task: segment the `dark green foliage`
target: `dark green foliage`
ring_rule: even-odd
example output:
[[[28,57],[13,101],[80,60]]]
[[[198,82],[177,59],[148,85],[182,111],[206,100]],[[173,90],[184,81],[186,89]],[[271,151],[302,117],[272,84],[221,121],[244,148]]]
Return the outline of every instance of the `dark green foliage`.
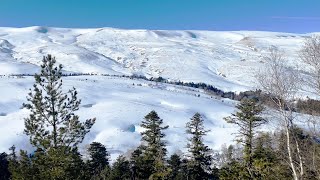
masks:
[[[220,169],[219,174],[219,179],[224,180],[237,180],[250,179],[250,177],[248,173],[242,163],[234,160],[235,161],[232,161]]]
[[[76,149],[70,150],[67,147],[63,148],[50,149],[46,153],[39,149],[32,155],[28,155],[26,151],[20,151],[20,157],[19,161],[12,160],[10,166],[10,170],[12,174],[12,179],[45,179],[49,180],[78,179],[84,179],[85,172],[83,163],[80,155]]]
[[[19,161],[15,158],[14,160],[14,158],[10,160],[9,169],[12,175],[11,174],[11,178],[15,180],[34,179],[40,179],[39,175],[34,173],[38,173],[32,168],[32,164],[29,156],[28,156],[26,151],[22,151],[21,149],[20,153],[20,157]],[[14,153],[15,155],[15,152]]]
[[[169,179],[172,180],[176,179],[179,174],[180,172],[181,174],[181,170],[182,162],[180,156],[176,154],[172,154],[174,155],[171,155],[169,160],[168,161],[168,166],[171,170],[170,174],[169,175]]]
[[[162,126],[163,122],[155,111],[152,111],[148,114],[147,114],[141,124],[141,127],[145,128],[145,131],[141,133],[142,137],[142,141],[146,143],[144,154],[145,152],[145,154],[150,160],[155,161],[155,159],[159,158],[163,160],[164,160],[167,151],[165,147],[165,143],[163,139],[165,135],[162,131],[168,128],[168,126]]]
[[[108,179],[113,180],[129,180],[131,177],[130,162],[123,156],[119,156],[114,163],[112,167],[111,172],[108,178]]]
[[[130,161],[131,167],[132,176],[136,179],[148,179],[149,177],[154,171],[153,165],[151,161],[146,158],[143,154],[144,148],[143,146],[140,146],[135,149],[131,155]]]
[[[12,146],[12,152],[10,163],[10,169],[13,179],[53,179],[57,180],[62,179],[84,179],[85,171],[85,167],[80,155],[77,150],[77,145],[82,142],[85,136],[93,125],[96,119],[89,119],[82,123],[79,118],[75,113],[79,108],[81,101],[77,99],[77,92],[74,88],[65,93],[62,92],[62,66],[55,66],[56,60],[50,55],[43,58],[41,69],[41,73],[35,75],[35,83],[27,98],[29,103],[23,105],[31,112],[28,118],[25,118],[25,134],[29,136],[30,142],[37,150],[30,156],[26,151],[21,151],[19,160],[15,154],[15,148]]]
[[[262,133],[256,138],[255,149],[253,153],[253,173],[255,178],[258,179],[271,179],[276,173],[273,169],[277,162],[276,153],[273,148],[272,145],[272,140],[269,134],[265,133]]]
[[[251,178],[254,178],[253,161],[253,141],[255,137],[255,132],[258,127],[265,123],[267,121],[259,116],[263,110],[263,107],[259,104],[258,104],[256,100],[250,99],[243,99],[236,107],[239,111],[229,117],[225,118],[225,120],[229,123],[236,124],[239,128],[237,141],[243,144],[244,148],[244,162],[249,174],[250,174]]]
[[[139,146],[131,155],[131,159],[130,159],[132,175],[135,179],[159,179],[167,177],[169,173],[169,169],[165,166],[165,158],[167,151],[163,139],[165,135],[162,131],[168,128],[168,126],[162,126],[163,122],[155,111],[151,111],[150,113],[145,116],[141,124],[145,131],[141,133],[142,137],[142,141],[143,145]]]
[[[161,180],[168,179],[169,173],[170,175],[170,170],[166,165],[162,159],[156,159],[154,163],[154,172],[150,175],[149,179],[152,180]]]
[[[25,119],[25,128],[24,132],[30,137],[30,141],[33,146],[46,150],[52,147],[56,148],[60,146],[76,147],[78,143],[81,143],[83,139],[95,122],[95,118],[87,120],[83,123],[79,121],[79,117],[73,113],[78,110],[81,100],[77,100],[77,92],[75,88],[71,89],[66,94],[62,90],[62,65],[55,66],[56,60],[50,55],[49,55],[45,57],[44,56],[41,67],[41,73],[35,75],[35,83],[32,91],[31,89],[27,99],[29,103],[23,106],[32,112],[29,117]]]
[[[161,176],[167,173],[163,172],[166,171],[164,166],[164,162],[167,151],[163,139],[165,135],[162,131],[168,128],[168,126],[162,126],[163,122],[163,121],[158,115],[155,111],[152,111],[144,117],[144,119],[141,124],[141,127],[145,128],[145,131],[141,133],[143,143],[145,143],[145,146],[142,146],[142,153],[143,151],[142,157],[143,161],[148,164],[151,165],[151,172],[150,177],[153,173],[157,173],[153,176]],[[147,171],[150,168],[146,168]]]
[[[102,171],[103,171],[107,168],[109,168],[109,155],[104,145],[98,142],[92,142],[89,147],[88,150],[90,156],[90,160],[87,163],[88,169],[90,176],[90,177],[99,176],[101,175]]]
[[[71,149],[68,147],[61,147],[57,148],[53,148],[51,149],[46,153],[40,151],[35,153],[34,157],[32,157],[32,160],[36,166],[37,170],[38,168],[42,179],[83,179],[85,169],[84,168],[84,164],[81,158],[81,156],[78,152],[77,149]]]
[[[0,156],[0,180],[8,180],[10,178],[9,167],[8,155],[4,152],[5,153],[1,153]]]
[[[177,174],[176,179],[177,180],[184,180],[189,178],[190,177],[189,166],[188,167],[189,163],[189,160],[185,158],[184,157],[181,161],[181,165],[179,166],[181,166],[180,173]]]
[[[191,138],[189,138],[189,142],[187,146],[189,152],[191,156],[189,157],[191,158],[188,164],[188,170],[190,175],[190,179],[209,179],[211,175],[212,171],[211,166],[212,157],[210,153],[210,149],[203,142],[203,136],[205,136],[209,131],[204,129],[203,119],[199,113],[196,113],[186,125],[187,131],[186,129],[187,134],[191,135]]]

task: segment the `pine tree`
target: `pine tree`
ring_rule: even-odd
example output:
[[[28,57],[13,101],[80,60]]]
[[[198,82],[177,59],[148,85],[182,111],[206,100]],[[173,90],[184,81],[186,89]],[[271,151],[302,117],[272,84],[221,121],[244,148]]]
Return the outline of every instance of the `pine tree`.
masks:
[[[19,160],[12,158],[10,161],[10,171],[12,174],[12,179],[43,179],[50,180],[79,179],[85,179],[85,171],[83,162],[79,153],[78,153],[76,148],[66,151],[65,147],[63,148],[54,148],[50,149],[46,152],[41,149],[37,149],[33,154],[29,154],[25,151],[21,150]]]
[[[190,161],[186,158],[183,158],[181,161],[181,169],[180,173],[178,173],[175,179],[176,180],[181,180],[190,179],[189,176],[190,178],[189,166],[188,168],[189,162]]]
[[[165,162],[161,158],[157,158],[154,163],[154,172],[150,175],[149,180],[161,180],[168,179],[169,175],[170,175],[171,169],[166,166]]]
[[[163,122],[155,111],[152,111],[148,114],[147,114],[142,122],[141,127],[145,128],[145,131],[141,133],[142,137],[142,140],[145,145],[143,151],[143,155],[146,162],[152,165],[152,173],[161,172],[163,173],[164,163],[165,158],[167,151],[163,139],[165,135],[162,131],[168,128],[168,126],[162,126]]]
[[[129,180],[131,178],[130,167],[130,162],[127,160],[126,160],[124,156],[119,156],[114,163],[112,167],[111,173],[109,178],[107,179],[114,180]]]
[[[177,178],[177,177],[181,171],[181,166],[182,164],[180,156],[176,154],[172,154],[174,155],[171,155],[169,160],[168,161],[168,165],[171,170],[171,171],[169,175],[169,179],[172,180],[178,179]]]
[[[253,154],[253,159],[254,177],[257,179],[279,179],[279,177],[275,177],[275,174],[277,174],[273,168],[274,168],[277,162],[276,154],[272,147],[272,142],[270,135],[267,133],[262,133],[257,136],[255,144],[255,148]]]
[[[205,130],[203,122],[205,122],[204,121],[199,113],[196,113],[186,125],[187,131],[186,129],[187,134],[191,135],[191,138],[189,138],[189,143],[187,144],[188,150],[191,155],[191,159],[189,163],[190,179],[208,179],[211,177],[212,173],[211,165],[212,157],[210,153],[210,149],[203,142],[203,136],[207,135],[208,130]]]
[[[87,133],[89,132],[95,121],[95,118],[87,120],[83,123],[79,121],[79,117],[75,113],[79,108],[81,101],[77,97],[77,90],[74,88],[65,93],[62,90],[62,65],[55,66],[56,61],[54,57],[50,55],[44,57],[41,66],[41,73],[35,75],[35,83],[32,90],[30,89],[29,97],[26,99],[30,102],[23,106],[32,112],[29,117],[25,119],[25,128],[24,132],[30,137],[30,141],[33,146],[46,150],[50,148],[56,148],[61,146],[72,147],[76,147],[78,143],[81,143]]]
[[[30,111],[29,117],[25,119],[25,134],[29,136],[30,142],[36,149],[34,153],[30,155],[25,151],[20,151],[20,160],[18,161],[16,157],[12,158],[11,169],[13,179],[53,179],[57,180],[62,179],[83,179],[84,165],[80,155],[77,150],[77,145],[82,142],[86,134],[89,132],[95,121],[95,118],[86,120],[85,122],[80,122],[79,117],[75,113],[79,108],[81,101],[77,99],[77,92],[74,88],[65,93],[62,90],[62,65],[55,66],[56,60],[50,55],[43,58],[41,69],[41,73],[35,75],[35,83],[27,98],[29,102],[23,106]]]
[[[235,160],[232,161],[228,163],[220,169],[219,174],[219,179],[222,180],[235,180],[250,179],[250,177],[245,169],[245,167],[239,162]]]
[[[109,154],[106,149],[106,147],[102,144],[98,142],[93,142],[90,144],[90,148],[89,146],[88,151],[90,155],[90,160],[86,163],[88,163],[89,175],[90,173],[91,177],[96,176],[98,177],[101,176],[102,171],[103,171],[107,168],[109,168]]]
[[[38,174],[37,173],[34,169],[29,156],[28,156],[26,151],[21,150],[20,153],[20,160],[18,161],[16,156],[15,155],[15,150],[14,145],[12,150],[14,153],[12,157],[11,155],[12,160],[11,158],[9,165],[9,169],[11,173],[11,178],[15,180],[15,179],[19,180],[30,179],[40,179]]]
[[[168,128],[168,126],[162,126],[163,122],[155,111],[152,111],[148,114],[147,114],[142,122],[141,127],[145,128],[145,131],[141,133],[142,137],[142,141],[146,143],[146,147],[145,152],[146,155],[152,157],[155,161],[155,158],[159,157],[162,159],[164,159],[167,152],[163,139],[165,135],[162,131]]]
[[[238,135],[239,139],[236,140],[244,145],[244,156],[245,166],[246,166],[251,179],[255,178],[254,177],[253,168],[253,141],[255,136],[255,132],[257,128],[266,122],[266,120],[259,116],[263,110],[263,107],[259,104],[258,104],[256,100],[252,99],[243,99],[236,107],[239,111],[234,114],[230,116],[225,118],[226,122],[230,123],[235,124],[239,127]]]
[[[131,170],[132,175],[132,179],[148,179],[151,174],[152,174],[153,170],[153,164],[151,164],[149,160],[145,157],[143,153],[145,148],[144,146],[139,146],[132,152],[130,160]]]
[[[9,155],[9,164],[8,168],[11,175],[11,178],[14,179],[13,176],[14,178],[14,173],[17,172],[18,162],[16,154],[15,146],[14,145],[12,146],[8,149],[12,152]]]
[[[10,174],[8,168],[9,168],[8,165],[9,167],[8,155],[4,152],[0,154],[0,180],[8,180],[10,178]]]

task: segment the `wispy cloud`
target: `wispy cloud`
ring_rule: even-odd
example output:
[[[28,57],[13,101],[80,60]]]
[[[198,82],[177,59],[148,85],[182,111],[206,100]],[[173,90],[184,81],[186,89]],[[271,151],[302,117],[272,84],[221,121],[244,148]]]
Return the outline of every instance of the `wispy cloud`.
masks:
[[[291,20],[320,20],[320,17],[316,17],[304,16],[273,16],[270,18],[275,19]]]

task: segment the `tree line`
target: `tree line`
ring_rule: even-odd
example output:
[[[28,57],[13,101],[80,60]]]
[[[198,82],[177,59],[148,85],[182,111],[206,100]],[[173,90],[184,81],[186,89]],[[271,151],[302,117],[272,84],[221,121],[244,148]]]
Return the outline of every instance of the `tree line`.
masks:
[[[233,100],[240,101],[243,99],[255,99],[264,103],[264,105],[274,108],[275,106],[274,102],[270,99],[277,97],[270,98],[271,94],[267,94],[260,89],[244,91],[238,93],[230,91],[224,91],[212,85],[206,83],[198,82],[200,83],[177,81],[171,80],[161,77],[162,76],[157,77],[153,77],[147,78],[146,76],[133,74],[134,75],[112,75],[108,74],[86,73],[65,73],[61,74],[62,77],[77,76],[95,76],[99,75],[103,76],[124,78],[144,80],[146,81],[163,83],[181,86],[189,87],[203,90],[209,95],[216,97],[227,98]],[[320,114],[320,100],[308,98],[307,99],[303,98],[297,98],[297,101],[292,104],[293,110],[295,112],[307,114]],[[21,78],[27,76],[34,76],[34,74],[13,74],[9,75],[0,75],[0,77],[14,77]],[[200,96],[200,94],[197,95]]]

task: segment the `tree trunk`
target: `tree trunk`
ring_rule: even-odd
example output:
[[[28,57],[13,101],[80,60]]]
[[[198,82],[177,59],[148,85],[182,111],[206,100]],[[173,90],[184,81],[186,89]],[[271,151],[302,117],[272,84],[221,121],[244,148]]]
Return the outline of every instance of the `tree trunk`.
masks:
[[[304,174],[303,160],[302,160],[300,148],[298,142],[296,138],[295,139],[296,147],[299,159],[300,173],[300,177],[302,178]]]
[[[290,134],[288,124],[286,124],[286,128],[287,148],[289,161],[292,171],[294,179],[295,180],[299,180],[294,164],[292,156],[292,152],[290,146],[291,143],[290,138]],[[288,123],[287,121],[286,123]]]

